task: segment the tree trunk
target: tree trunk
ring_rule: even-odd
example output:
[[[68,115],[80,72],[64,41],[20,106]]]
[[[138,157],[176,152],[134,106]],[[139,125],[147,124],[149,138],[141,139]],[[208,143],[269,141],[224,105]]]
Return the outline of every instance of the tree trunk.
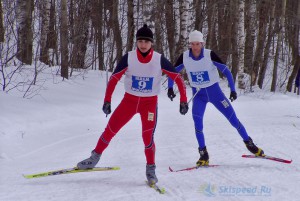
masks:
[[[61,76],[64,78],[68,79],[68,65],[69,67],[68,59],[69,61],[68,52],[68,24],[67,19],[68,15],[67,10],[67,5],[66,0],[61,0],[61,5],[60,26],[60,40],[61,58]]]
[[[175,64],[175,59],[178,59],[176,58],[175,57],[175,34],[174,36],[175,30],[175,26],[173,14],[174,12],[173,4],[173,0],[166,0],[165,3],[165,8],[166,24],[166,28],[167,38],[169,50],[171,63]]]
[[[231,30],[231,44],[232,62],[232,68],[231,70],[234,81],[235,83],[238,72],[239,64],[239,60],[238,41],[238,19],[239,21],[238,14],[239,2],[237,1],[232,1],[230,2],[231,6],[231,14],[230,12],[232,25]]]
[[[225,0],[223,1],[219,1],[217,2],[218,8],[218,44],[219,42],[218,49],[218,54],[223,62],[226,63],[227,63],[228,56],[230,52],[230,48],[231,40],[230,42],[231,36],[231,26],[228,25],[231,24],[230,19],[230,0]]]
[[[253,69],[251,72],[251,84],[253,87],[256,83],[259,69],[262,62],[263,53],[264,47],[264,43],[266,36],[266,30],[268,18],[268,14],[269,2],[268,0],[263,0],[259,1],[258,9],[259,15],[259,26],[257,43],[256,48],[253,65]]]
[[[279,52],[281,51],[282,41],[283,36],[282,35],[282,31],[279,31],[277,45],[274,61],[274,66],[272,78],[271,88],[271,92],[275,92],[276,91],[277,77],[278,62],[279,58]],[[286,0],[282,0],[282,12],[280,18],[280,30],[282,30],[282,28],[284,25],[285,14],[286,6]]]
[[[32,13],[34,9],[34,4],[33,0],[17,0],[17,9],[16,13],[17,19],[17,50],[16,57],[23,63],[30,65],[32,64],[33,50],[33,44],[32,19]]]
[[[206,42],[206,47],[211,49],[214,50],[218,48],[217,45],[217,37],[216,30],[217,18],[216,14],[217,8],[215,1],[216,0],[211,0],[207,2],[206,13],[210,13],[207,15],[208,31]]]
[[[244,1],[239,1],[238,20],[238,50],[239,58],[238,77],[238,88],[241,89],[246,89],[245,75],[244,70],[244,59],[245,37],[245,33],[244,29],[245,25],[245,20],[244,15],[245,9],[245,5]]]
[[[0,1],[0,43],[3,42],[4,42],[4,36],[5,32],[3,22],[3,12],[2,5],[2,1]]]
[[[180,27],[179,32],[179,38],[178,42],[176,46],[175,53],[175,58],[177,58],[184,50],[187,43],[186,41],[187,35],[187,26],[188,4],[189,2],[185,0],[180,0],[179,3],[180,22],[179,23]]]
[[[105,49],[106,49],[106,64],[105,62],[106,70],[109,71],[113,71],[114,67],[115,67],[114,62],[115,64],[115,55],[114,57],[115,51],[115,41],[113,33],[114,28],[113,15],[113,3],[115,2],[111,1],[103,0],[103,7],[104,15],[103,13],[104,21],[104,28],[105,26],[104,34],[104,38],[106,38],[107,48],[102,48]]]
[[[104,40],[103,33],[104,20],[103,15],[103,1],[105,0],[94,0],[96,1],[92,1],[92,8],[91,15],[92,27],[95,33],[94,34],[94,38],[90,38],[93,39],[94,39],[94,43],[95,49],[94,48],[95,54],[94,52],[95,62],[97,59],[96,57],[98,57],[98,68],[100,70],[104,70],[104,55],[103,48],[104,50],[103,43]],[[98,56],[95,55],[99,54],[98,55]]]
[[[49,30],[47,38],[47,48],[52,49],[57,49],[57,38],[56,21],[56,15],[55,2],[54,0],[50,0],[52,1],[50,11],[50,15]]]
[[[204,20],[203,8],[202,1],[200,0],[193,0],[193,4],[195,12],[195,24],[194,29],[202,32],[202,31]],[[203,4],[205,3],[204,1]]]
[[[41,0],[40,3],[41,24],[41,28],[40,45],[40,56],[39,60],[44,63],[48,65],[49,63],[49,58],[47,44],[47,37],[49,32],[49,28],[50,14],[51,0]]]
[[[245,73],[250,74],[253,65],[254,45],[256,29],[256,19],[255,15],[256,13],[256,9],[255,0],[245,0],[245,41],[244,60],[244,67]]]
[[[116,60],[119,61],[120,61],[122,57],[122,48],[123,50],[122,44],[122,40],[120,27],[118,17],[119,9],[119,5],[118,0],[113,0],[112,16],[113,24],[114,39],[116,44],[116,53],[117,51]]]
[[[75,26],[75,16],[74,12],[75,12],[74,0],[69,0],[69,10],[68,8],[69,12],[68,14],[69,26],[70,37],[70,41],[73,45],[73,38],[75,38],[75,30],[74,32]]]
[[[267,40],[264,50],[264,55],[262,64],[259,72],[258,79],[258,84],[259,88],[263,89],[263,83],[265,76],[269,59],[270,48],[271,46],[272,40],[274,37],[274,32],[275,34],[274,27],[275,7],[275,1],[271,1],[270,10],[271,10],[269,26]]]
[[[155,10],[154,8],[155,16],[155,29],[154,27],[155,33],[155,39],[154,44],[156,51],[162,54],[164,53],[163,46],[163,35],[164,29],[163,25],[164,23],[163,19],[164,7],[164,0],[156,0],[155,3]]]
[[[134,25],[134,4],[133,0],[127,0],[128,11],[127,14],[128,27],[127,38],[126,52],[131,51],[133,49],[134,39],[135,26]]]
[[[77,6],[78,6],[75,23],[75,29],[74,38],[72,38],[74,45],[72,53],[71,62],[71,67],[74,68],[86,68],[85,65],[85,56],[87,48],[87,44],[89,31],[89,25],[90,13],[91,9],[90,0],[86,0],[84,1],[80,1]]]
[[[104,0],[98,0],[98,17],[99,15],[98,21],[99,19],[98,28],[97,36],[98,40],[98,52],[99,66],[99,70],[103,70],[105,69],[104,56],[104,47],[103,49],[104,39],[105,41],[103,34],[104,20],[103,16],[104,6]]]

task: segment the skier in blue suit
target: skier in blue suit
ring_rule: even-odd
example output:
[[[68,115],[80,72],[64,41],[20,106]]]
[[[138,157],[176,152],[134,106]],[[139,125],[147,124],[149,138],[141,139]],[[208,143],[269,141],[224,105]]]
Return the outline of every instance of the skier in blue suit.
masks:
[[[209,164],[209,157],[205,142],[203,130],[203,117],[207,103],[210,102],[226,117],[233,127],[235,127],[242,138],[248,150],[258,156],[263,156],[264,154],[263,150],[255,145],[247,133],[246,129],[237,117],[235,112],[231,104],[222,91],[219,85],[219,75],[218,70],[224,74],[227,78],[231,91],[229,100],[233,101],[236,100],[237,96],[232,74],[228,68],[215,53],[211,50],[204,48],[203,34],[196,30],[189,34],[190,49],[180,55],[176,63],[176,71],[179,72],[185,68],[192,90],[194,98],[193,99],[192,113],[194,122],[196,136],[199,147],[200,158],[195,165],[200,166],[205,166]],[[168,97],[172,100],[176,96],[173,89],[174,82],[170,79],[168,79]]]

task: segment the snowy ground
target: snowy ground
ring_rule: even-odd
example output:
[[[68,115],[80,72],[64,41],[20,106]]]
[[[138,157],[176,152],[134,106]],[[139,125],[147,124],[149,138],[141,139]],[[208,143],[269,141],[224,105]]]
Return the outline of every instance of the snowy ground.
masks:
[[[283,200],[295,201],[299,200],[300,164],[300,150],[299,146],[300,134],[300,98],[292,94],[286,95],[281,94],[259,93],[240,95],[233,104],[239,118],[246,128],[249,134],[260,147],[268,154],[293,160],[292,164],[284,164],[265,160],[241,158],[241,154],[248,153],[239,135],[216,109],[208,105],[205,117],[205,135],[211,164],[220,164],[220,167],[173,173],[169,172],[168,167],[178,169],[193,166],[199,157],[192,119],[191,112],[184,116],[179,114],[179,98],[172,102],[167,97],[163,88],[159,98],[159,110],[158,123],[155,136],[157,150],[156,154],[157,174],[159,181],[158,185],[163,186],[167,191],[165,195],[161,195],[145,185],[145,160],[141,135],[140,116],[135,116],[118,134],[104,153],[98,166],[120,166],[122,170],[116,171],[72,174],[35,179],[25,179],[22,175],[70,167],[89,156],[108,120],[101,111],[105,87],[105,74],[100,72],[89,72],[84,79],[79,78],[53,84],[52,80],[44,84],[48,88],[32,99],[23,99],[13,94],[0,93],[0,201],[41,201],[45,200],[72,201],[89,201],[99,200],[108,201],[119,200],[126,201],[157,200],[188,201],[205,200]],[[119,83],[113,96],[112,109],[117,106],[124,94],[123,84]],[[224,93],[229,94],[228,88],[224,87]],[[189,99],[192,92],[188,89]],[[221,85],[226,86],[225,82]]]

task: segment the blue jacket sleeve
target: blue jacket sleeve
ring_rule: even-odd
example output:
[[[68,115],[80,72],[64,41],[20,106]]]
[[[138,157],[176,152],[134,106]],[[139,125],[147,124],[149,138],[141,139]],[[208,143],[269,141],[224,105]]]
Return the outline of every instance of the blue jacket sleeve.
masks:
[[[228,81],[229,86],[231,90],[231,91],[235,91],[235,86],[234,82],[233,77],[229,69],[216,54],[212,51],[211,52],[211,58],[214,64],[226,77]]]

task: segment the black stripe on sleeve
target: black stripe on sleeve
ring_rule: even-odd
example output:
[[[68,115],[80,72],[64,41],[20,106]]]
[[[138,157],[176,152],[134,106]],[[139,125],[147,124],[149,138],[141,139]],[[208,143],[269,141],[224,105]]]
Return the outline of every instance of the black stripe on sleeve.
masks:
[[[118,73],[128,67],[128,53],[126,53],[122,58],[120,62],[118,63],[116,68],[113,73],[114,74]]]
[[[226,65],[218,56],[215,52],[211,51],[210,55],[212,60],[213,61],[218,62],[218,63]]]

